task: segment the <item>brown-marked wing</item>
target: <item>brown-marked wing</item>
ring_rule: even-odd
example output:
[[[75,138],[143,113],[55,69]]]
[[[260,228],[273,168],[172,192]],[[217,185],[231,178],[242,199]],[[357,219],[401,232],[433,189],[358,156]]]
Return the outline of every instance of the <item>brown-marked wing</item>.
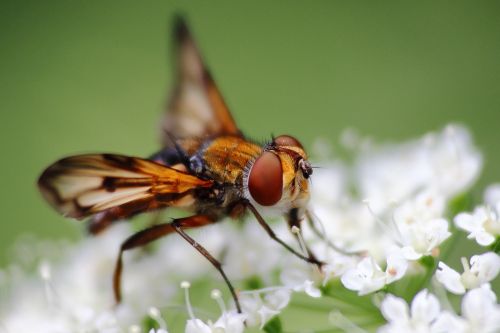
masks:
[[[126,217],[140,212],[167,206],[177,203],[192,195],[193,189],[209,187],[214,183],[208,180],[203,180],[181,171],[139,158],[108,154],[90,154],[70,157],[62,159],[47,168],[40,177],[38,183],[40,190],[47,201],[59,212],[65,216],[81,219],[100,212],[114,210],[117,216]]]
[[[174,23],[173,33],[174,47],[174,55],[176,70],[176,84],[162,124],[162,134],[164,146],[172,147],[171,136],[177,139],[202,138],[223,135],[231,135],[242,136],[241,132],[237,127],[231,114],[222,96],[204,63],[200,53],[183,18],[177,17]]]

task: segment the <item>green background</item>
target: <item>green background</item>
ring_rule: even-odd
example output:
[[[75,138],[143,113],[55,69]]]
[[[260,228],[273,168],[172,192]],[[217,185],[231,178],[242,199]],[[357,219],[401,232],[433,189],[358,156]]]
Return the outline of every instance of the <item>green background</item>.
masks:
[[[20,234],[32,233],[45,238],[78,237],[81,227],[58,216],[41,199],[35,186],[37,176],[47,164],[65,155],[86,152],[115,152],[144,156],[158,149],[158,122],[172,79],[168,47],[168,27],[174,11],[185,13],[206,59],[240,126],[247,134],[257,139],[268,138],[271,134],[292,133],[309,146],[317,136],[337,141],[342,128],[353,127],[380,140],[398,140],[414,137],[452,122],[462,123],[469,127],[485,157],[485,167],[478,188],[500,179],[500,157],[498,153],[500,110],[500,1],[473,1],[462,3],[455,1],[275,1],[227,2],[189,1],[2,1],[0,5],[0,110],[1,180],[0,263],[8,262],[8,249]]]

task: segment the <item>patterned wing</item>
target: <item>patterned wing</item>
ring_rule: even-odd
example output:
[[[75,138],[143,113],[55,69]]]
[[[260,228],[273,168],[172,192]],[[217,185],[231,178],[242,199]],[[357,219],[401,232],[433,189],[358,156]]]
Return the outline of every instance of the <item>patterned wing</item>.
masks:
[[[209,180],[203,180],[187,173],[140,158],[109,154],[91,154],[68,157],[60,160],[47,168],[40,177],[38,182],[39,188],[45,199],[60,213],[65,216],[80,219],[102,212],[114,212],[115,217],[127,217],[145,211],[173,205],[179,206],[191,200],[194,189],[211,187],[213,182]]]
[[[176,70],[176,84],[164,118],[162,124],[163,143],[167,147],[172,147],[172,138],[179,139],[203,138],[224,135],[243,136],[234,121],[232,116],[222,96],[204,63],[200,53],[183,18],[177,17],[174,24],[173,34],[174,44],[174,55]]]

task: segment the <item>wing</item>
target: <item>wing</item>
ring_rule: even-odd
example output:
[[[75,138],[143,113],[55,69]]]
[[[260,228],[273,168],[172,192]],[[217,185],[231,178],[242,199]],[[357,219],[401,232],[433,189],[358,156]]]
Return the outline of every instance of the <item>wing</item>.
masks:
[[[213,182],[209,180],[203,180],[184,172],[143,159],[119,155],[105,154],[90,154],[70,157],[60,160],[46,169],[40,177],[38,182],[39,188],[44,197],[57,211],[65,216],[80,219],[102,212],[114,212],[115,217],[125,217],[145,211],[172,205],[180,205],[191,198],[195,189],[211,187]]]
[[[232,116],[220,92],[205,65],[197,47],[185,22],[182,18],[176,17],[173,30],[174,55],[176,70],[176,84],[164,118],[162,124],[162,134],[163,142],[166,147],[173,147],[172,138],[181,139],[201,138],[223,135],[230,135],[243,136],[234,121]]]

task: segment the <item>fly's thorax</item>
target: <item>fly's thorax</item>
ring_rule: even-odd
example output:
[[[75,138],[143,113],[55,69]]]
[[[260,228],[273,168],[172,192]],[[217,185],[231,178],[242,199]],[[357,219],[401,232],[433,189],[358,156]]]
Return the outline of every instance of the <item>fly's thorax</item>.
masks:
[[[245,169],[251,160],[255,160],[262,152],[262,147],[239,137],[233,136],[222,136],[214,139],[207,143],[199,153],[203,162],[203,167],[206,175],[220,183],[237,186],[241,186]]]
[[[301,144],[294,138],[290,136],[284,135],[276,138],[270,143],[264,146],[262,153],[254,159],[250,161],[245,170],[243,177],[244,196],[254,204],[261,207],[265,207],[277,209],[281,211],[286,211],[293,208],[301,208],[305,207],[309,199],[309,178],[312,173],[312,168],[307,160],[307,156]]]

